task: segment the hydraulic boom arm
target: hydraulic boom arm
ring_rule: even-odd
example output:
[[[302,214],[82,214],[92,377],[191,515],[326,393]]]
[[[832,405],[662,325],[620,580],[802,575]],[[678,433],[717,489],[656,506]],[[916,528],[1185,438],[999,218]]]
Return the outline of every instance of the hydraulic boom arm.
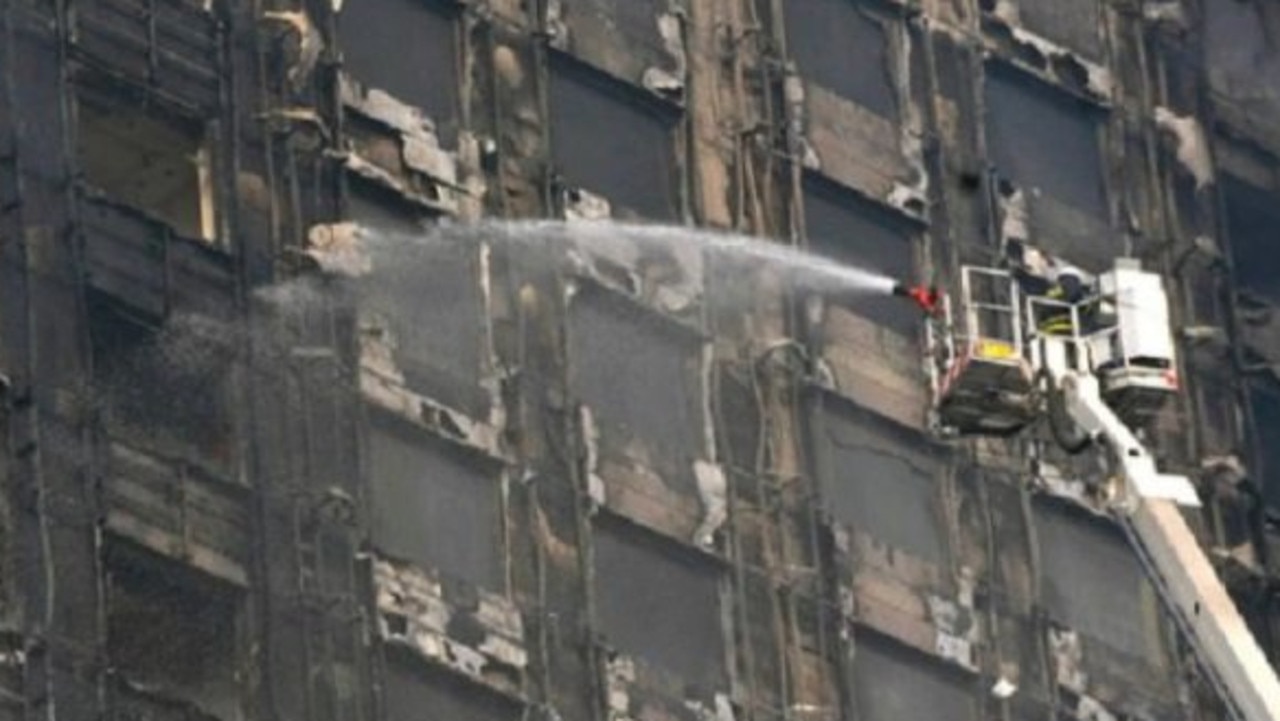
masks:
[[[1150,454],[1102,398],[1096,376],[1071,371],[1059,379],[1069,415],[1088,433],[1104,441],[1113,455],[1124,484],[1119,509],[1123,525],[1160,592],[1202,658],[1204,666],[1237,717],[1245,721],[1280,721],[1280,682],[1205,555],[1176,504],[1199,505],[1194,489],[1184,477],[1159,473]]]

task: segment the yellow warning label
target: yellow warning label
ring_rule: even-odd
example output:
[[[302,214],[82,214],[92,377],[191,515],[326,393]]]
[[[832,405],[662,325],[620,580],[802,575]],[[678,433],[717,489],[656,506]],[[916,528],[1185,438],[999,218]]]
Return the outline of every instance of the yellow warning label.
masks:
[[[1017,354],[1013,345],[1009,343],[1001,341],[988,339],[982,339],[977,342],[975,350],[975,356],[982,359],[999,360],[1007,360],[1016,358]]]

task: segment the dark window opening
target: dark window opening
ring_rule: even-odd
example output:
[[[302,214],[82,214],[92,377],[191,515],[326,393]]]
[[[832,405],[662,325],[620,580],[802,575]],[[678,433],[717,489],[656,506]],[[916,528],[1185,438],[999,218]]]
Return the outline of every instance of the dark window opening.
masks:
[[[1097,109],[1018,71],[1000,64],[989,64],[987,68],[986,90],[988,151],[1001,177],[1028,191],[1039,191],[1089,216],[1105,219],[1108,215],[1103,186],[1103,172],[1099,136],[1099,115]]]
[[[89,321],[95,373],[95,394],[109,427],[132,442],[167,453],[193,451],[199,459],[222,469],[230,465],[233,449],[233,426],[228,383],[232,352],[227,339],[229,332],[220,322],[197,316],[174,316],[164,323],[137,315],[99,291],[88,290]]]
[[[891,45],[885,24],[873,17],[854,0],[807,0],[787,3],[787,30],[789,51],[806,77],[842,96],[886,118],[895,119],[897,114],[895,85],[892,76]]]
[[[723,689],[726,674],[719,591],[720,569],[709,561],[647,531],[624,526],[620,521],[599,522],[592,537],[597,621],[610,645],[683,679],[704,692]]]
[[[338,16],[338,33],[342,44],[343,62],[347,71],[365,86],[384,90],[401,101],[420,107],[435,123],[441,141],[451,147],[458,131],[459,83],[457,12],[452,3],[441,0],[355,0],[343,4]]]
[[[913,276],[913,239],[909,224],[889,211],[827,180],[810,176],[804,184],[805,223],[809,246],[812,251],[847,265],[879,271],[899,279],[910,280]],[[864,294],[840,301],[857,313],[913,338],[919,325],[919,314],[908,304],[902,303],[901,299]]]
[[[240,597],[236,590],[183,565],[155,556],[121,541],[110,544],[107,561],[107,652],[110,663],[134,691],[123,704],[134,707],[147,705],[147,691],[162,699],[174,699],[187,702],[220,719],[239,719],[240,698],[236,672],[238,666],[237,631]],[[167,714],[146,717],[171,718]]]
[[[1222,191],[1225,203],[1227,230],[1237,287],[1264,299],[1280,305],[1280,193],[1270,192],[1227,175],[1222,181]]]
[[[1256,479],[1261,487],[1264,500],[1273,512],[1280,513],[1280,389],[1271,384],[1256,382],[1249,388],[1249,399],[1253,425],[1253,441],[1255,445],[1255,455],[1259,472]]]
[[[822,395],[818,405],[814,438],[816,463],[825,506],[835,520],[874,537],[893,547],[926,560],[941,561],[944,551],[943,521],[939,514],[937,477],[942,471],[942,462],[919,436],[899,430],[849,402],[829,395]]]
[[[523,717],[520,705],[456,673],[434,667],[397,649],[388,647],[384,684],[388,721],[420,721],[424,719],[436,719],[452,721],[518,721]]]
[[[862,633],[858,637],[857,650],[853,663],[854,685],[859,719],[866,721],[936,721],[940,716],[958,721],[976,718],[971,682],[960,674],[944,667],[931,657],[900,646],[892,641]]]
[[[685,465],[702,456],[703,446],[699,409],[701,393],[697,375],[700,362],[700,343],[686,330],[674,327],[671,322],[602,291],[587,290],[577,296],[569,311],[571,387],[580,400],[590,406],[596,420],[620,428],[678,458]]]
[[[398,420],[378,417],[371,426],[368,451],[373,503],[373,543],[390,556],[490,589],[503,590],[501,502],[496,463],[454,447]]]
[[[549,96],[553,161],[569,185],[603,196],[612,202],[617,210],[629,210],[654,220],[671,220],[678,217],[673,132],[678,115],[641,94],[640,90],[628,88],[598,72],[562,59],[552,66]]]
[[[86,92],[81,94],[77,110],[76,147],[78,166],[87,185],[114,201],[136,208],[165,223],[181,236],[208,241],[215,239],[214,198],[210,143],[204,123],[164,114],[152,108],[129,103],[101,102]]]
[[[362,311],[368,320],[383,325],[390,335],[395,362],[409,388],[478,417],[487,415],[489,398],[480,386],[485,360],[485,309],[480,284],[477,245],[430,226],[428,217],[413,214],[404,203],[397,206],[381,195],[362,188],[350,195],[349,216],[368,230],[384,237],[383,251],[373,255],[374,275],[354,285]]]

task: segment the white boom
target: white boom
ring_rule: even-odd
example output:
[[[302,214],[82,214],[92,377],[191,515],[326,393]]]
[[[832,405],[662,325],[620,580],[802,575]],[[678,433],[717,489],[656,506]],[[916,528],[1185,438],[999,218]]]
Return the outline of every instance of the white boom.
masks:
[[[1008,271],[985,268],[962,267],[958,319],[952,315],[950,297],[944,300],[942,317],[929,326],[936,423],[950,433],[986,435],[1015,433],[1047,412],[1056,439],[1071,453],[1093,447],[1107,453],[1117,487],[1110,505],[1155,587],[1195,649],[1200,662],[1236,718],[1242,721],[1280,721],[1280,682],[1177,506],[1200,506],[1198,495],[1187,477],[1162,473],[1131,426],[1151,417],[1178,388],[1174,348],[1162,278],[1123,258],[1098,279],[1098,293],[1074,304],[1024,295]]]
[[[1205,667],[1237,717],[1243,721],[1280,721],[1280,682],[1176,505],[1199,505],[1194,489],[1185,477],[1159,473],[1151,457],[1101,397],[1096,377],[1069,373],[1062,379],[1069,413],[1084,430],[1103,439],[1122,471],[1123,493],[1116,510],[1151,579],[1199,653]]]

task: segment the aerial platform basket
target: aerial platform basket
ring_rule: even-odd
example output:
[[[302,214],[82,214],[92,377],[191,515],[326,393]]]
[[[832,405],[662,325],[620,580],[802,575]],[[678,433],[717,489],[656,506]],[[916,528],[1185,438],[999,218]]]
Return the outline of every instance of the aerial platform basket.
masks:
[[[959,312],[954,312],[950,297],[944,301],[941,315],[929,328],[929,342],[934,360],[931,372],[935,403],[935,422],[941,430],[958,435],[1010,435],[1018,432],[1037,417],[1035,380],[1024,350],[1021,292],[1013,277],[1005,270],[962,265],[958,300]]]

